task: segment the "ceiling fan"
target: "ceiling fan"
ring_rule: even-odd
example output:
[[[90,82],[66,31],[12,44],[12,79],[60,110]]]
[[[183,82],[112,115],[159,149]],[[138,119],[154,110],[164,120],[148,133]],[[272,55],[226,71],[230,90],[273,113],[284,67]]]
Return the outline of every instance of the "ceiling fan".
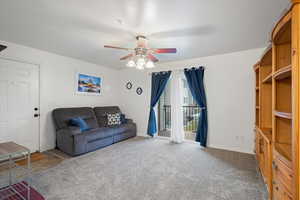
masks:
[[[124,60],[129,59],[126,66],[129,67],[135,67],[138,69],[151,68],[155,67],[154,64],[155,63],[159,61],[153,54],[172,53],[176,53],[178,49],[174,48],[150,48],[148,45],[148,40],[145,36],[141,35],[136,36],[137,43],[137,47],[135,48],[128,48],[118,47],[107,45],[103,46],[106,48],[110,48],[129,51],[130,53],[124,57],[120,58],[120,60]]]

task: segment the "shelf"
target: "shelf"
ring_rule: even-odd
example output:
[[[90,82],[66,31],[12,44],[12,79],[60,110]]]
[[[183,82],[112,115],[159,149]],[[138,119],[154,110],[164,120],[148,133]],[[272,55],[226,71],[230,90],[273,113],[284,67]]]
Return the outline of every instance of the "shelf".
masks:
[[[272,73],[271,73],[264,79],[263,79],[262,83],[272,83]]]
[[[261,88],[257,87],[254,89],[258,90]]]
[[[293,160],[292,159],[292,145],[290,144],[279,143],[275,143],[275,148],[278,153],[289,161]]]
[[[256,109],[260,109],[260,106],[256,106]]]
[[[274,111],[274,115],[278,117],[288,119],[292,119],[292,113],[283,112],[275,111]]]
[[[280,80],[291,77],[291,73],[292,67],[293,66],[289,65],[288,66],[281,68],[275,72],[273,76],[276,80]]]

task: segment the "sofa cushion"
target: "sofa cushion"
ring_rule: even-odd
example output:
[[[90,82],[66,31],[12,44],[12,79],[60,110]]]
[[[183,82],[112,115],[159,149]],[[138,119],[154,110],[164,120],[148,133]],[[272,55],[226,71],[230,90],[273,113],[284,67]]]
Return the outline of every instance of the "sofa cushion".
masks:
[[[119,134],[130,131],[135,132],[136,129],[136,125],[133,123],[126,123],[124,124],[118,125],[110,127],[112,130],[114,134]]]
[[[98,124],[93,109],[88,107],[79,107],[77,108],[59,108],[54,110],[52,114],[53,114],[53,119],[57,130],[61,129],[66,128],[69,126],[69,121],[71,118],[80,117],[84,120],[90,128],[95,129],[93,128],[98,128]]]
[[[114,143],[122,141],[129,138],[137,136],[136,135],[136,133],[134,132],[126,132],[122,134],[120,134],[113,136],[113,141]]]
[[[111,137],[116,134],[115,133],[111,128],[101,127],[103,128],[90,129],[92,130],[84,131],[83,134],[85,135],[87,142],[91,142],[97,140],[109,137]]]
[[[122,112],[120,111],[119,107],[115,106],[107,106],[105,107],[96,107],[94,108],[94,112],[96,116],[99,127],[106,127],[107,125],[107,114],[120,113]]]

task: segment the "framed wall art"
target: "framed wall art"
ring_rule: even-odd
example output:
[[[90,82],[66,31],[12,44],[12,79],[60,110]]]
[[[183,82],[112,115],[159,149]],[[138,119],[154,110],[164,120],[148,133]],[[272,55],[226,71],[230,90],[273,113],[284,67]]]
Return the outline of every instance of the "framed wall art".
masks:
[[[76,94],[91,95],[101,95],[102,93],[102,78],[99,76],[90,75],[82,73],[76,73],[76,83],[75,87],[76,91]]]

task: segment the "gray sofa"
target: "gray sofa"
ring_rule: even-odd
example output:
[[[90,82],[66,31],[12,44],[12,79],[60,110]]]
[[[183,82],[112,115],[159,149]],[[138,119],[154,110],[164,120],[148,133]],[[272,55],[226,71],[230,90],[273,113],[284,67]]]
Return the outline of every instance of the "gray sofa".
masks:
[[[68,154],[72,156],[77,156],[112,144],[136,136],[136,125],[131,119],[126,119],[126,123],[110,127],[106,127],[106,119],[105,114],[112,113],[121,112],[117,106],[112,106],[110,107],[98,107],[92,108],[88,107],[68,108],[58,108],[53,111],[53,118],[56,129],[56,144],[59,149]],[[81,132],[80,128],[75,126],[70,126],[69,123],[70,119],[75,117],[80,117],[85,120],[88,125],[91,129],[90,130]]]

